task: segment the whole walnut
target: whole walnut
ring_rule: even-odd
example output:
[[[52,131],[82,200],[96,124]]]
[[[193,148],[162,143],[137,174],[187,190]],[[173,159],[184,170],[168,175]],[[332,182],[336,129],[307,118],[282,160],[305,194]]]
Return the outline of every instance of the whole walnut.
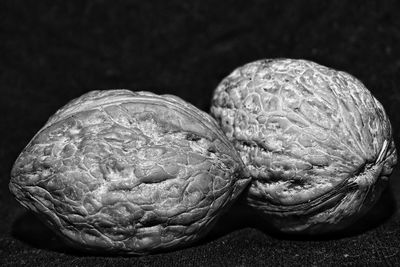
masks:
[[[282,59],[256,61],[237,68],[219,84],[214,93],[211,111],[239,152],[253,179],[246,196],[247,203],[259,211],[273,226],[282,231],[290,233],[321,233],[339,230],[346,227],[366,212],[378,199],[397,160],[395,145],[393,141],[390,122],[381,104],[377,101],[360,81],[347,73],[334,70],[306,60]]]
[[[70,245],[79,249],[124,254],[145,254],[156,250],[184,246],[204,236],[221,213],[231,205],[250,180],[244,171],[244,167],[239,155],[211,116],[199,110],[176,96],[168,95],[161,96],[147,92],[133,92],[126,90],[110,90],[106,91],[92,91],[72,101],[58,111],[33,138],[17,159],[11,173],[10,189],[20,203],[35,213]]]

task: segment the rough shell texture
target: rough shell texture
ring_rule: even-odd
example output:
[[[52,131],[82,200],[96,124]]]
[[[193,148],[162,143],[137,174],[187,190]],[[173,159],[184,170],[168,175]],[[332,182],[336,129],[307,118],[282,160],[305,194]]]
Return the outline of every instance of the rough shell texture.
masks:
[[[390,123],[381,104],[376,100],[360,81],[347,73],[331,69],[309,61],[288,59],[261,60],[239,67],[223,80],[215,90],[211,111],[222,127],[229,139],[234,142],[245,164],[249,168],[253,181],[247,195],[248,203],[265,214],[266,218],[279,229],[286,232],[300,233],[318,233],[341,229],[363,214],[378,198],[397,160],[396,151],[392,136]]]
[[[54,230],[72,246],[82,249],[115,253],[142,254],[156,250],[186,245],[204,235],[221,212],[230,205],[250,180],[243,174],[243,163],[232,145],[218,127],[213,118],[177,97],[169,95],[160,96],[147,92],[133,92],[126,90],[110,90],[106,91],[92,91],[69,103],[52,116],[21,153],[12,170],[10,189],[20,203],[36,213]]]

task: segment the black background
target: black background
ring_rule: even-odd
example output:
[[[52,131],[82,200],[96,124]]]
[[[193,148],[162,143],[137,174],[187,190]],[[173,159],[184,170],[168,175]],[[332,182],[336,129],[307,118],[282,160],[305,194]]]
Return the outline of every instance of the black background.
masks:
[[[400,173],[396,170],[392,176],[391,185],[375,208],[351,229],[331,236],[308,238],[284,236],[268,231],[258,219],[245,211],[228,213],[206,239],[185,249],[141,257],[108,257],[97,255],[83,255],[68,249],[32,215],[24,210],[12,197],[8,190],[9,173],[15,159],[30,139],[44,124],[48,117],[68,101],[92,89],[126,88],[133,90],[146,90],[177,95],[208,112],[212,92],[220,80],[238,66],[257,59],[282,57],[310,59],[324,65],[349,72],[361,80],[384,106],[392,122],[395,140],[399,145],[400,67],[400,1],[388,1],[200,1],[28,1],[2,0],[0,4],[0,206],[0,265],[85,266],[136,266],[239,265],[243,266],[292,265],[383,264],[400,266],[400,213],[396,210],[400,201]]]

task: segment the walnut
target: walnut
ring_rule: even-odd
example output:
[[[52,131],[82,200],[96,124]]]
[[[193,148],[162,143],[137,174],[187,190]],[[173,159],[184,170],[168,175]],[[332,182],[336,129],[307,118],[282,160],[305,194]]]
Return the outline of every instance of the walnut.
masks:
[[[234,144],[251,173],[252,181],[246,197],[248,204],[256,209],[280,231],[292,233],[323,233],[342,229],[352,223],[369,209],[379,197],[397,160],[396,152],[389,120],[381,104],[377,101],[360,81],[347,73],[334,70],[306,60],[277,59],[273,60],[261,60],[239,67],[223,80],[216,89],[213,98],[211,111],[228,137]]]
[[[127,254],[143,254],[162,249],[184,246],[204,236],[221,213],[231,205],[250,180],[244,172],[244,167],[239,155],[220,129],[212,117],[172,94],[160,96],[149,92],[133,92],[126,90],[110,90],[106,91],[92,91],[70,102],[51,117],[45,125],[33,138],[17,159],[11,173],[10,189],[20,203],[35,213],[70,245],[83,250]]]

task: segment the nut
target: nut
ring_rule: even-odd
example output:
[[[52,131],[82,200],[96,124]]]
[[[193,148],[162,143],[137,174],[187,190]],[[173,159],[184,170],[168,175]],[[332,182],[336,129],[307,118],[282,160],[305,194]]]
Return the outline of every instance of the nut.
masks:
[[[70,102],[51,117],[45,125],[33,138],[17,159],[11,173],[10,189],[20,203],[35,213],[71,246],[84,250],[125,254],[143,254],[166,248],[173,248],[186,245],[204,236],[221,213],[228,208],[248,183],[240,157],[230,142],[220,130],[213,118],[177,97],[170,95],[161,96],[147,92],[133,92],[126,90],[111,90],[107,91],[92,91]]]
[[[284,232],[295,233],[321,233],[343,229],[367,211],[379,197],[397,160],[395,145],[393,141],[390,122],[382,106],[371,94],[360,81],[347,73],[334,70],[306,60],[276,59],[274,60],[260,60],[238,68],[222,81],[216,89],[213,98],[211,111],[228,137],[234,144],[248,168],[253,180],[247,194],[248,204],[261,212],[275,227]]]

